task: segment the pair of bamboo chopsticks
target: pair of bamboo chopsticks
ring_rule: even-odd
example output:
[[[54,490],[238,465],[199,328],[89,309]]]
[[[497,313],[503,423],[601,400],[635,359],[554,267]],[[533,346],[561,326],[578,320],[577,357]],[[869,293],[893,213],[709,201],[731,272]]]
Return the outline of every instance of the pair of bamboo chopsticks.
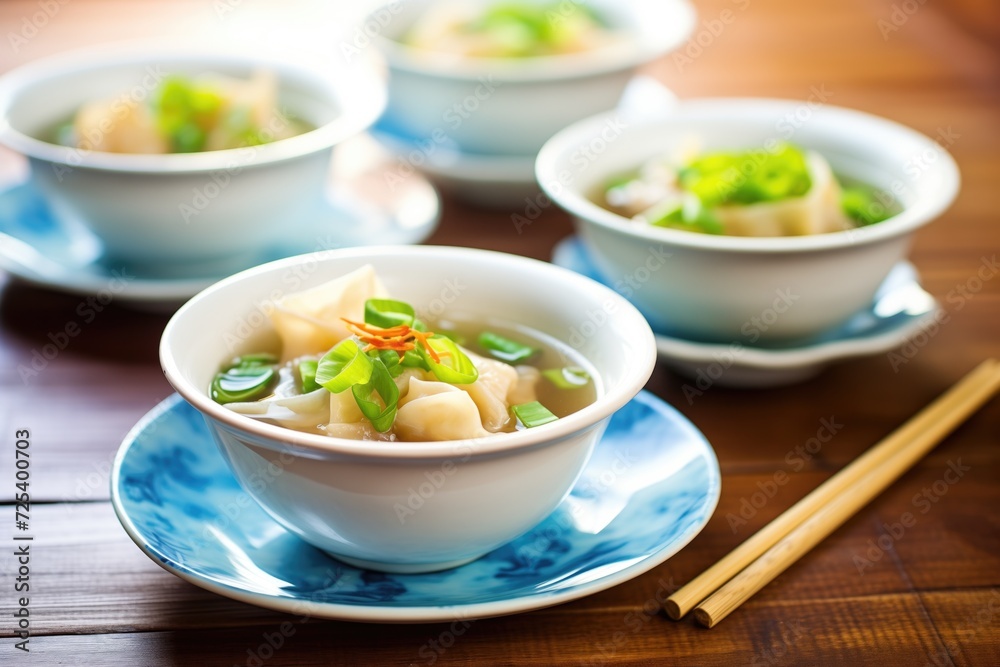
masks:
[[[674,619],[680,619],[694,608],[696,621],[708,627],[714,626],[820,542],[895,481],[986,402],[1000,389],[1000,363],[993,359],[987,359],[950,389],[895,431],[806,496],[717,563],[669,597],[665,603],[667,614]]]

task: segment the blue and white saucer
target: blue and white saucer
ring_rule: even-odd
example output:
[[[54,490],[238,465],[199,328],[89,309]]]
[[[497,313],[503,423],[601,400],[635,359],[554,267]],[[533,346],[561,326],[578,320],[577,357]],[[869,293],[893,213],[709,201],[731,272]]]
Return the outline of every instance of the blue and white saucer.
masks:
[[[701,433],[675,409],[645,391],[616,413],[572,492],[552,515],[525,535],[470,564],[443,572],[406,575],[365,571],[342,563],[291,535],[245,497],[215,445],[200,414],[176,395],[165,400],[138,423],[126,438],[114,462],[111,481],[112,503],[127,533],[148,556],[166,570],[198,586],[233,599],[281,611],[326,618],[373,622],[432,622],[506,615],[559,604],[607,589],[658,566],[692,540],[710,519],[720,495],[720,472],[714,452]]]
[[[114,296],[119,301],[146,308],[173,307],[230,273],[261,263],[317,250],[373,244],[413,244],[425,240],[435,229],[440,216],[440,203],[435,189],[419,174],[405,180],[404,187],[387,187],[382,176],[389,157],[376,142],[364,134],[338,147],[332,165],[334,189],[316,204],[316,212],[286,241],[222,275],[177,278],[144,275],[141,267],[111,266],[102,261],[102,243],[79,222],[59,217],[28,177],[27,170],[22,157],[9,153],[0,154],[0,251],[0,268],[28,282],[65,292],[88,295],[101,292],[122,268],[136,278],[124,281],[122,290]]]
[[[892,270],[880,287],[869,307],[860,311],[845,323],[810,340],[779,346],[763,347],[740,343],[724,344],[700,342],[656,333],[656,343],[660,358],[665,364],[683,375],[694,378],[706,377],[719,386],[758,387],[786,385],[809,379],[837,360],[883,353],[896,348],[929,326],[940,314],[940,304],[920,286],[916,269],[907,262],[900,262]],[[557,243],[553,256],[553,263],[603,282],[583,242],[575,235]]]

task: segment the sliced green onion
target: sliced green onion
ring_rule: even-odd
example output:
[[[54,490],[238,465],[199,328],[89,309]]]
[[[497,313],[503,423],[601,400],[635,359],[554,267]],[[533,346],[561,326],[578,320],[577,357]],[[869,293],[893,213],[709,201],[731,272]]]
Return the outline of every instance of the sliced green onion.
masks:
[[[399,362],[401,366],[405,367],[420,368],[426,371],[430,371],[430,367],[421,354],[414,350],[407,350]]]
[[[429,353],[423,346],[419,347],[421,357],[438,380],[452,384],[472,384],[478,377],[478,371],[470,359],[458,346],[455,342],[445,337],[436,335],[426,340],[427,344],[435,351],[441,360],[440,363],[435,361]]]
[[[576,389],[586,386],[590,381],[590,376],[584,369],[577,367],[568,367],[564,368],[550,369],[542,371],[542,375],[545,377],[560,389]]]
[[[221,404],[255,401],[269,394],[278,377],[273,368],[269,366],[255,365],[248,366],[237,366],[216,374],[211,386],[211,398]]]
[[[389,299],[370,299],[365,302],[365,309],[364,318],[366,323],[385,328],[390,328],[401,325],[412,326],[414,322],[415,312],[411,305],[401,301]]]
[[[478,344],[493,356],[512,365],[526,360],[535,354],[539,349],[515,341],[495,333],[486,331],[481,333],[478,339]]]
[[[893,216],[896,211],[892,210],[876,198],[876,193],[872,188],[864,187],[846,187],[842,189],[841,206],[844,213],[860,226],[866,226],[881,222]]]
[[[398,377],[402,373],[403,369],[399,355],[395,350],[379,350],[373,356],[382,362],[392,378]]]
[[[723,227],[714,213],[695,196],[688,193],[676,202],[664,208],[658,207],[658,215],[648,221],[655,226],[668,227],[711,234],[723,234]]]
[[[392,426],[396,415],[399,396],[399,391],[393,379],[385,365],[380,359],[373,359],[372,364],[372,372],[368,382],[353,385],[352,392],[356,402],[363,415],[370,421],[375,429],[380,432],[387,432]],[[373,393],[378,395],[381,400],[381,404],[373,399]]]
[[[511,410],[517,419],[527,428],[531,428],[555,421],[559,419],[538,401],[534,401],[528,403],[512,406]]]
[[[751,204],[803,196],[813,186],[805,153],[793,144],[779,142],[772,151],[762,149],[737,152],[719,152],[703,154],[678,172],[681,187],[697,196],[706,207],[729,204]]]
[[[298,371],[301,382],[301,391],[303,394],[313,392],[321,387],[316,380],[316,375],[319,361],[315,360],[305,360],[298,363]]]
[[[273,365],[277,364],[279,360],[276,355],[269,353],[253,353],[255,354],[242,355],[234,359],[231,363],[228,368],[245,367],[268,365]]]
[[[318,384],[333,393],[339,393],[356,384],[365,384],[370,380],[372,373],[372,361],[358,346],[353,339],[345,339],[339,343],[320,359],[315,378]]]

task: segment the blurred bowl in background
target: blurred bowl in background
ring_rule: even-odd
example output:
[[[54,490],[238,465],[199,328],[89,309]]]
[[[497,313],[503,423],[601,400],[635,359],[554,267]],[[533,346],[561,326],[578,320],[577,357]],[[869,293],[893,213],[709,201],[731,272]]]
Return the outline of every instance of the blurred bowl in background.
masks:
[[[682,44],[695,26],[695,12],[687,0],[637,0],[617,3],[605,0],[585,3],[623,34],[620,45],[576,53],[527,57],[464,57],[406,45],[400,41],[421,15],[441,0],[415,0],[387,3],[371,14],[365,24],[380,31],[376,40],[390,67],[388,106],[378,128],[429,146],[453,146],[464,152],[487,155],[534,156],[548,138],[574,121],[614,107],[637,68],[654,60]],[[477,6],[487,7],[497,4],[495,0],[477,0]]]
[[[25,65],[0,77],[0,142],[29,158],[33,179],[60,214],[80,219],[103,242],[107,258],[143,266],[145,270],[171,275],[217,274],[229,266],[237,266],[283,236],[323,197],[333,147],[374,123],[385,105],[384,77],[374,60],[365,59],[350,67],[316,69],[307,65],[244,53],[174,48],[139,48],[132,45],[116,45],[64,53]],[[56,127],[72,119],[82,105],[95,100],[126,97],[129,102],[144,102],[170,73],[193,76],[209,73],[244,78],[259,70],[274,72],[278,81],[278,109],[316,128],[293,137],[257,146],[194,153],[132,154],[103,152],[59,145],[51,141]]]
[[[891,269],[905,257],[914,231],[944,213],[959,191],[959,172],[951,156],[929,137],[894,122],[854,110],[802,101],[722,98],[683,101],[661,118],[636,122],[612,113],[586,119],[558,133],[540,150],[535,173],[546,194],[574,217],[575,225],[602,277],[636,304],[659,333],[695,341],[769,343],[804,339],[838,326],[870,303]],[[768,141],[785,140],[818,152],[828,160],[836,174],[859,180],[892,197],[903,210],[889,219],[866,227],[807,236],[743,237],[697,233],[633,222],[599,205],[592,198],[610,179],[634,170],[650,158],[671,153],[696,138],[704,150],[762,148]]]

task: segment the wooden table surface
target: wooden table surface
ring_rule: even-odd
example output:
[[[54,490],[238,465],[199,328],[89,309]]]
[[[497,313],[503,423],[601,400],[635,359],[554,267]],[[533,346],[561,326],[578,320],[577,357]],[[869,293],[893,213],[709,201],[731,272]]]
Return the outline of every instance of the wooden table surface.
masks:
[[[947,320],[905,351],[903,364],[883,354],[842,364],[799,386],[767,390],[711,389],[690,403],[681,391],[685,380],[658,366],[648,387],[687,415],[713,443],[723,471],[722,499],[714,517],[694,542],[659,567],[620,586],[572,603],[517,616],[477,621],[447,648],[428,650],[434,640],[447,642],[448,624],[392,626],[320,621],[300,623],[265,665],[485,664],[898,665],[997,665],[1000,656],[1000,400],[989,404],[890,489],[714,630],[657,615],[630,622],[661,585],[682,585],[926,404],[979,361],[1000,354],[1000,278],[996,277],[1000,164],[1000,12],[995,2],[924,0],[708,0],[697,3],[702,19],[698,40],[682,51],[690,60],[669,57],[649,69],[680,95],[757,95],[807,99],[819,89],[833,103],[881,114],[932,136],[946,135],[963,174],[963,192],[946,216],[918,234],[911,255],[926,288],[942,302]],[[54,333],[78,318],[81,297],[48,292],[3,277],[0,304],[0,494],[5,522],[12,517],[14,432],[32,431],[32,545],[30,654],[15,650],[12,638],[15,570],[10,529],[0,530],[3,582],[0,586],[0,664],[183,665],[254,664],[252,653],[289,617],[215,596],[166,573],[145,557],[120,528],[108,499],[108,472],[113,455],[129,427],[170,393],[155,356],[165,318],[112,304],[100,312],[40,375],[24,383],[16,371]],[[0,70],[79,44],[178,31],[211,32],[218,21],[245,39],[317,26],[304,12],[285,9],[287,20],[249,21],[261,2],[31,2],[0,3]],[[542,258],[572,229],[567,216],[553,209],[518,236],[506,211],[481,211],[446,196],[436,243],[492,248]],[[728,519],[779,471],[789,480],[741,526]],[[824,420],[834,420],[844,427],[803,466],[788,456],[816,434]],[[885,532],[908,511],[917,523],[890,541]],[[938,483],[953,464],[965,471],[955,484]]]

